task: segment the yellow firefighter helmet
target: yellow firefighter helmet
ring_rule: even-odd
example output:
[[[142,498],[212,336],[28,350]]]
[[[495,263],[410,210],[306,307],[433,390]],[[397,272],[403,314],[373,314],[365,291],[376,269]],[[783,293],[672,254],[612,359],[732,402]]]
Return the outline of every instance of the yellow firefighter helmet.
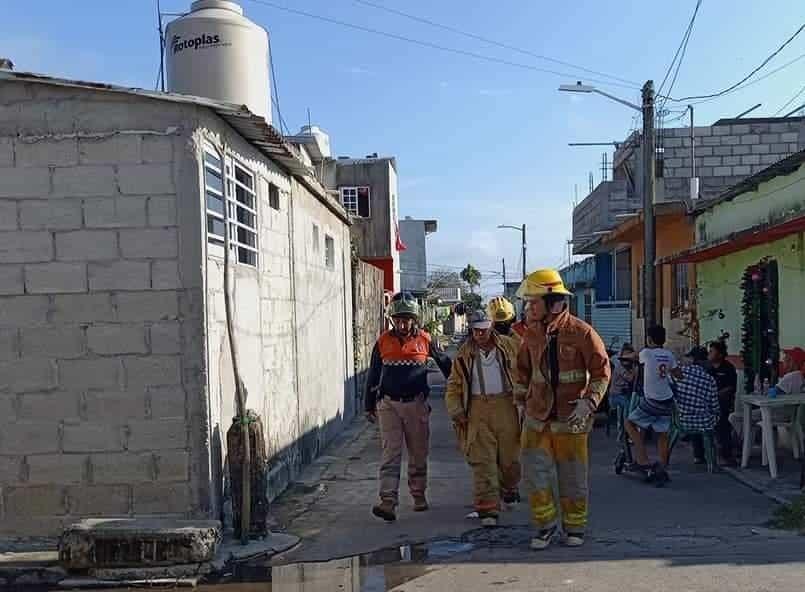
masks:
[[[543,269],[532,272],[524,279],[516,293],[517,297],[526,300],[549,294],[556,294],[572,296],[572,293],[566,288],[560,275],[555,269]]]
[[[504,297],[499,296],[491,299],[487,306],[487,313],[490,319],[495,322],[506,322],[514,319],[516,315],[514,307],[510,301]]]

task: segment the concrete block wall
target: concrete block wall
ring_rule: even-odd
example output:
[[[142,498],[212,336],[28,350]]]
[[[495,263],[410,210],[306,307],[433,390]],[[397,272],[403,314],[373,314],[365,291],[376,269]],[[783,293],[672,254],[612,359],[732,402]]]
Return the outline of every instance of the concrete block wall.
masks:
[[[354,392],[351,333],[343,329],[351,326],[351,278],[342,261],[349,256],[349,226],[299,183],[238,138],[227,134],[221,123],[211,119],[196,134],[197,145],[205,140],[219,147],[224,136],[230,153],[256,174],[259,238],[258,268],[234,263],[232,272],[236,335],[240,365],[249,395],[248,407],[258,412],[264,421],[270,465],[269,497],[275,498],[296,475],[304,462],[314,459],[354,410]],[[226,434],[235,413],[233,376],[226,325],[223,285],[223,249],[208,244],[205,267],[207,374],[212,416],[213,465],[220,467],[213,479],[217,504],[222,503]],[[328,235],[334,238],[335,268],[325,266],[325,242]],[[269,202],[269,182],[280,189],[279,209],[272,208]],[[313,225],[318,231],[318,248],[314,248]]]
[[[293,224],[294,284],[297,348],[299,359],[299,428],[301,435],[299,450],[303,464],[316,457],[343,425],[355,415],[357,390],[355,385],[352,323],[352,287],[350,231],[348,226],[321,203],[301,183],[293,180],[291,196],[293,201],[292,220]],[[328,235],[333,239],[334,265],[328,268],[325,259],[325,239]],[[313,224],[318,227],[319,249],[314,249]]]
[[[805,123],[798,118],[774,120],[734,120],[730,123],[695,128],[695,156],[696,174],[700,179],[700,192],[705,197],[711,197],[738,183],[745,178],[794,153],[805,147]],[[690,160],[690,128],[675,128],[663,130],[664,162],[664,199],[673,199],[689,195]]]
[[[119,129],[112,114],[122,114],[120,100],[74,90],[55,90],[5,82],[0,95],[0,533],[4,535],[56,535],[62,525],[87,516],[169,515],[186,517],[206,515],[201,487],[206,451],[196,449],[199,408],[196,351],[189,344],[199,332],[202,316],[201,301],[188,278],[179,272],[180,245],[187,240],[179,226],[180,138],[174,129],[148,130],[164,121],[170,110],[151,120],[152,103],[126,105],[124,119],[134,123],[131,132]],[[13,123],[15,134],[2,136]]]

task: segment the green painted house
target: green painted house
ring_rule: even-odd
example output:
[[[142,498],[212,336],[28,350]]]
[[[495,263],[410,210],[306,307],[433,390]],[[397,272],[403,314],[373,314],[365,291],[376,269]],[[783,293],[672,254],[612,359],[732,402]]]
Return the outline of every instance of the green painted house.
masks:
[[[696,309],[699,341],[703,343],[720,338],[726,339],[733,362],[743,370],[746,390],[751,391],[755,376],[776,381],[781,349],[805,345],[805,149],[758,172],[714,199],[699,205],[694,209],[696,242],[692,248],[665,259],[660,263],[695,263],[696,281]]]

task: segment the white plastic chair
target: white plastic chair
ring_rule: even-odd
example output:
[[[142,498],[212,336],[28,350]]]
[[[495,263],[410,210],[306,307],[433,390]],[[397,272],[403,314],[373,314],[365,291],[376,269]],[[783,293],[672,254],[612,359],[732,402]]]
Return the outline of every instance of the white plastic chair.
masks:
[[[799,405],[790,420],[786,421],[773,421],[773,428],[777,431],[784,429],[789,440],[794,458],[798,460],[805,455],[805,428],[802,427],[805,420],[805,405]],[[768,466],[768,452],[765,445],[765,439],[761,438],[762,446],[762,466]],[[753,426],[751,437],[754,442],[759,432],[762,432],[762,422],[756,422]]]

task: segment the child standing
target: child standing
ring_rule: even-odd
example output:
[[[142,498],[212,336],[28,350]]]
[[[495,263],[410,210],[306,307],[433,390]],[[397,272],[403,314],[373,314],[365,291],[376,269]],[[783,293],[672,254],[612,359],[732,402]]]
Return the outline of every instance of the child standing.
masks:
[[[643,436],[645,431],[650,428],[658,435],[659,462],[654,465],[654,469],[663,479],[667,480],[665,469],[669,460],[669,434],[673,409],[673,393],[670,377],[682,378],[674,354],[665,348],[666,334],[664,327],[657,325],[648,329],[646,342],[648,346],[639,353],[639,360],[643,368],[643,384],[644,396],[637,407],[629,416],[625,423],[626,429],[635,445],[637,463],[647,470],[651,468]]]

